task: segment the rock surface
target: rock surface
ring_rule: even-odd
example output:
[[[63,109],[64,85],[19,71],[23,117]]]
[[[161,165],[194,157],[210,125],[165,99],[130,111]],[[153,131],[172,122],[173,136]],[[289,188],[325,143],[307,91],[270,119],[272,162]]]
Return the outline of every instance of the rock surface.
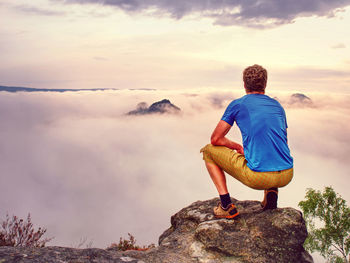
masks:
[[[0,247],[0,263],[15,263],[19,262],[24,263],[54,263],[58,262],[63,263],[86,263],[90,262],[103,263],[122,263],[126,262],[133,263],[144,263],[143,261],[131,258],[126,256],[119,252],[115,252],[102,249],[95,248],[79,249],[63,247],[59,247],[51,246],[53,247],[35,248],[7,247]]]
[[[216,198],[205,201],[198,201],[183,209],[171,217],[171,227],[160,236],[158,247],[144,251],[128,251],[122,252],[111,249],[78,249],[57,247],[35,248],[22,248],[0,247],[0,263],[15,262],[82,262],[125,262],[140,263],[144,262],[165,263],[190,263],[194,262],[213,263],[277,263],[304,263],[313,262],[312,257],[303,249],[303,243],[307,236],[305,223],[300,212],[292,208],[281,208],[274,210],[262,211],[259,201],[234,201],[240,212],[240,218],[233,220],[215,219],[212,213],[213,207],[220,201]]]

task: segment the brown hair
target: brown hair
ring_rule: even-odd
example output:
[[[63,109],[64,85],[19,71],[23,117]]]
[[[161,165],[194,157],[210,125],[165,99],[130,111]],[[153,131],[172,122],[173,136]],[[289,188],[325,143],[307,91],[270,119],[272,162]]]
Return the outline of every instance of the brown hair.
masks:
[[[247,67],[243,72],[243,79],[245,86],[246,90],[249,92],[257,91],[258,92],[264,92],[266,87],[267,79],[267,71],[262,66],[255,64],[255,65]]]

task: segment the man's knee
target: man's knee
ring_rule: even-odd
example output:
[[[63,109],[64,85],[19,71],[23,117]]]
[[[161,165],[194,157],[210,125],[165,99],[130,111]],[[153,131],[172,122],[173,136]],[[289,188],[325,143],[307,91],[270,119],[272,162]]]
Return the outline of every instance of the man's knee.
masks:
[[[200,151],[200,153],[203,153],[203,160],[206,162],[215,163],[212,159],[211,155],[211,151],[214,146],[211,144],[207,144],[207,145],[203,147]]]
[[[212,148],[213,147],[215,147],[211,144],[207,144],[207,145],[202,148],[201,148],[200,152],[203,153],[209,153]]]

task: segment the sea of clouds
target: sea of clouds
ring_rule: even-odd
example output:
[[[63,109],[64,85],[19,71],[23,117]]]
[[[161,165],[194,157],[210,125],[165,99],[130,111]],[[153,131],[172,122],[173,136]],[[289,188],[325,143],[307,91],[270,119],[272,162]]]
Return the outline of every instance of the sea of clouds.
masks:
[[[220,119],[225,108],[231,100],[245,94],[226,90],[199,89],[180,91],[130,90],[63,92],[34,92],[0,93],[0,165],[1,169],[0,186],[0,218],[4,218],[7,213],[25,217],[30,212],[35,226],[47,227],[47,237],[55,237],[48,245],[76,246],[81,238],[91,241],[94,247],[104,248],[131,232],[140,244],[157,243],[158,236],[170,226],[170,216],[195,201],[216,197],[217,193],[206,171],[199,151],[201,147],[208,143],[211,133]],[[350,155],[350,96],[342,94],[308,93],[313,103],[291,100],[291,93],[276,92],[268,95],[277,98],[285,108],[289,125],[288,132],[289,143],[295,163],[295,175],[292,182],[280,191],[279,207],[297,207],[298,202],[304,199],[306,189],[310,187],[320,190],[331,184],[346,200],[350,201],[348,186]],[[166,98],[182,110],[181,115],[157,115],[131,116],[124,115],[141,102],[152,103]],[[250,189],[228,177],[228,185],[232,197],[242,200],[247,199],[262,200],[262,192]],[[231,139],[241,142],[241,137],[238,129],[235,125],[228,135]]]

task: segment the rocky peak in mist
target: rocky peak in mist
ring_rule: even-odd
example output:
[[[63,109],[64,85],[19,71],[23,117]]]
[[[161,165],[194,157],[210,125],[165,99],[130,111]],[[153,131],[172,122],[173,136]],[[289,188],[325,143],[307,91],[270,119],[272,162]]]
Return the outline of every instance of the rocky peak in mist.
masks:
[[[291,107],[302,107],[300,108],[309,107],[314,107],[314,104],[311,98],[301,93],[295,93],[291,95],[285,102],[287,104]]]
[[[292,94],[289,100],[289,103],[292,104],[299,103],[303,104],[310,105],[312,104],[312,100],[307,96],[301,93],[294,93],[296,94]]]
[[[149,108],[146,102],[142,102],[137,105],[135,110],[128,112],[127,115],[142,115],[158,113],[162,114],[166,113],[171,114],[177,114],[181,112],[181,109],[173,104],[167,99],[163,99],[163,100],[153,103]]]
[[[312,99],[304,94],[300,93],[295,93],[286,98],[284,98],[272,97],[283,104],[285,104],[292,107],[313,107],[314,105]]]
[[[220,219],[215,219],[212,212],[213,207],[219,202],[218,198],[205,201],[198,201],[182,209],[171,217],[171,226],[159,238],[159,246],[145,251],[128,250],[123,252],[115,250],[116,248],[103,249],[93,248],[81,249],[58,247],[30,248],[10,247],[0,247],[0,257],[3,263],[16,261],[25,263],[78,262],[84,263],[93,262],[103,262],[160,263],[240,263],[312,263],[313,260],[309,253],[304,250],[303,244],[308,234],[301,212],[292,208],[280,208],[273,210],[262,211],[259,201],[243,201],[233,200],[240,212],[240,217],[234,220]]]

